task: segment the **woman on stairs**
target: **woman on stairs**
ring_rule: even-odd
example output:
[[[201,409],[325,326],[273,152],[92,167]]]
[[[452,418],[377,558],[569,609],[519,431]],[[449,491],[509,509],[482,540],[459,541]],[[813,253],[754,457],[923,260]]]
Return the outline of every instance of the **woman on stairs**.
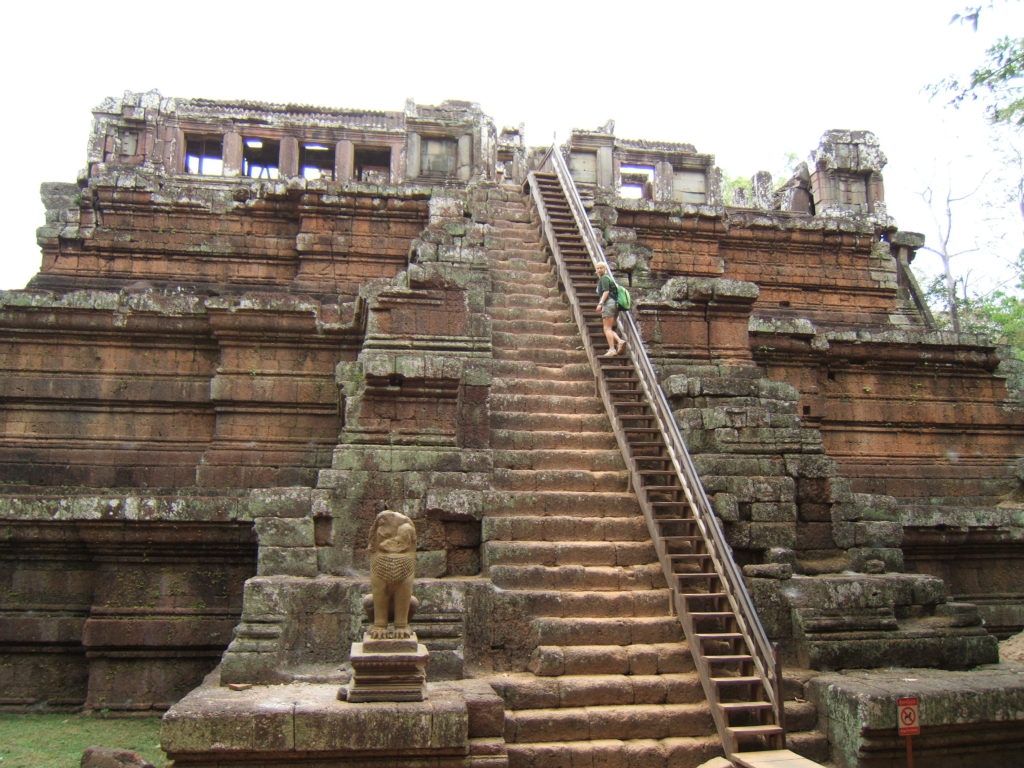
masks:
[[[599,278],[597,292],[600,296],[596,309],[601,313],[604,334],[610,349],[602,356],[609,357],[618,355],[626,345],[626,340],[618,335],[615,329],[616,320],[618,312],[617,293],[617,286],[609,274],[607,265],[603,262],[597,264],[595,269]]]

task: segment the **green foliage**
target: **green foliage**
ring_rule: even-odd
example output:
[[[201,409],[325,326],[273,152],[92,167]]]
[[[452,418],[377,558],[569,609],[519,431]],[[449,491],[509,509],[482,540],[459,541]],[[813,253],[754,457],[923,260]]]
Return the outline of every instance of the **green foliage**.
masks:
[[[1002,292],[996,292],[991,298],[980,306],[978,311],[986,320],[999,330],[999,337],[1011,346],[1013,358],[1024,360],[1024,300],[1019,296],[1010,295]]]
[[[964,278],[955,278],[955,306],[961,332],[984,333],[1009,346],[1013,357],[1024,361],[1024,251],[1013,266],[1017,281],[1016,290],[1008,291],[998,290],[985,294],[972,294],[967,289]],[[940,329],[947,330],[952,328],[952,313],[949,308],[946,276],[938,275],[923,284],[927,302],[932,306],[936,322]]]
[[[1024,38],[1003,37],[986,51],[987,58],[983,66],[972,72],[969,91],[973,93],[986,92],[992,101],[991,116],[995,122],[1005,122],[1024,127],[1024,94],[1022,90],[1024,74]]]
[[[746,199],[752,199],[752,179],[748,177],[733,176],[723,172],[722,181],[722,200],[729,206],[733,205],[737,191],[742,190],[745,194]]]
[[[753,200],[753,176],[738,176],[730,174],[723,170],[721,183],[722,193],[722,199],[725,205],[730,206],[734,204],[735,195],[737,191],[742,190],[748,202]],[[773,172],[773,186],[776,190],[789,181],[800,162],[798,155],[792,152],[782,154],[782,168]]]
[[[158,768],[168,762],[159,747],[160,718],[154,717],[104,718],[95,716],[67,714],[0,714],[0,768],[74,768],[79,765],[82,754],[88,746],[99,746],[115,749],[125,749],[137,752]]]
[[[965,81],[955,77],[950,77],[929,88],[933,94],[947,93],[951,96],[950,103],[957,106],[969,101],[981,101],[986,104],[990,119],[996,123],[1005,123],[1019,128],[1024,127],[1024,37],[1003,36],[992,44],[986,51],[984,60]],[[952,21],[968,24],[977,32],[983,10],[993,8],[991,1],[987,6],[973,6],[954,16]]]
[[[976,190],[958,197],[948,194],[942,206],[928,188],[922,195],[933,212],[939,237],[937,248],[925,248],[942,259],[943,275],[922,282],[929,302],[935,312],[936,322],[942,327],[968,332],[982,332],[994,335],[1011,347],[1013,356],[1024,360],[1024,257],[1019,254],[1013,269],[1016,284],[1012,290],[996,290],[982,295],[969,289],[968,273],[954,277],[950,265],[952,257],[984,249],[979,247],[954,252],[950,248],[954,206],[983,189],[990,195],[996,187],[1003,202],[987,196],[983,205],[996,209],[1009,202],[1015,203],[1019,212],[1024,215],[1024,158],[1016,143],[1024,123],[1024,37],[1002,36],[989,46],[981,63],[965,80],[950,77],[928,88],[933,94],[948,96],[953,107],[974,101],[984,106],[993,125],[992,136],[1004,159],[1000,167],[984,175]],[[952,18],[952,22],[967,25],[977,32],[980,24],[994,13],[998,0],[989,0],[985,4],[970,6]],[[1003,0],[1004,3],[1017,3],[1021,0]]]

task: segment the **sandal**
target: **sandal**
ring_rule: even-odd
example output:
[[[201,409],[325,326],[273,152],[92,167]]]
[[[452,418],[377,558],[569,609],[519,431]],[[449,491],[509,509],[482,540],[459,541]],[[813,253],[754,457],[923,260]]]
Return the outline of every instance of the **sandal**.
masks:
[[[615,353],[620,355],[625,348],[627,343],[625,339],[621,339],[616,346]]]

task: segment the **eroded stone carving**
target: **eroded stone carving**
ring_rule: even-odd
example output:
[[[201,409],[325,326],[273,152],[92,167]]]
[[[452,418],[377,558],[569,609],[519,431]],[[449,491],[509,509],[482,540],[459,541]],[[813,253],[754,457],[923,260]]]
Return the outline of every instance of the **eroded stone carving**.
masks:
[[[424,699],[425,672],[428,653],[409,626],[409,619],[418,604],[412,593],[415,574],[416,530],[411,518],[392,510],[385,510],[378,513],[370,529],[369,538],[371,593],[363,603],[372,622],[361,643],[353,643],[350,655],[353,677],[349,688],[339,691],[339,698],[354,702],[381,701],[420,701]]]
[[[416,532],[412,520],[403,514],[388,509],[377,514],[370,531],[368,546],[371,566],[372,626],[368,633],[373,639],[404,638],[410,636],[409,619],[414,600],[412,593],[415,571]],[[388,627],[393,622],[393,632],[389,633]]]

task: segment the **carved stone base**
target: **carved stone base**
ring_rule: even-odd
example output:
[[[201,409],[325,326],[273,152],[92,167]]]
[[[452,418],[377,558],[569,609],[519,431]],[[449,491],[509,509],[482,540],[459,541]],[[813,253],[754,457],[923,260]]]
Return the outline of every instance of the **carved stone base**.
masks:
[[[897,699],[904,697],[918,698],[920,734],[913,737],[913,750],[919,765],[977,768],[1018,765],[1024,746],[1024,729],[1020,715],[1024,708],[1024,668],[1015,664],[992,664],[961,672],[918,668],[851,670],[816,677],[808,682],[809,698],[816,703],[819,721],[832,747],[831,761],[840,768],[889,768],[906,765],[906,737],[897,735]]]
[[[222,686],[216,674],[211,674],[205,683],[174,705],[164,718],[160,744],[177,768],[326,768],[507,768],[508,762],[503,734],[505,730],[503,701],[485,681],[469,680],[427,683],[424,701],[351,703],[337,700],[337,684],[299,683],[245,686],[241,689]]]
[[[339,699],[351,702],[421,701],[425,698],[426,665],[429,654],[425,646],[419,643],[415,633],[409,632],[400,637],[386,638],[374,637],[367,631],[362,642],[352,643],[350,657],[354,676],[348,688],[339,690]]]

